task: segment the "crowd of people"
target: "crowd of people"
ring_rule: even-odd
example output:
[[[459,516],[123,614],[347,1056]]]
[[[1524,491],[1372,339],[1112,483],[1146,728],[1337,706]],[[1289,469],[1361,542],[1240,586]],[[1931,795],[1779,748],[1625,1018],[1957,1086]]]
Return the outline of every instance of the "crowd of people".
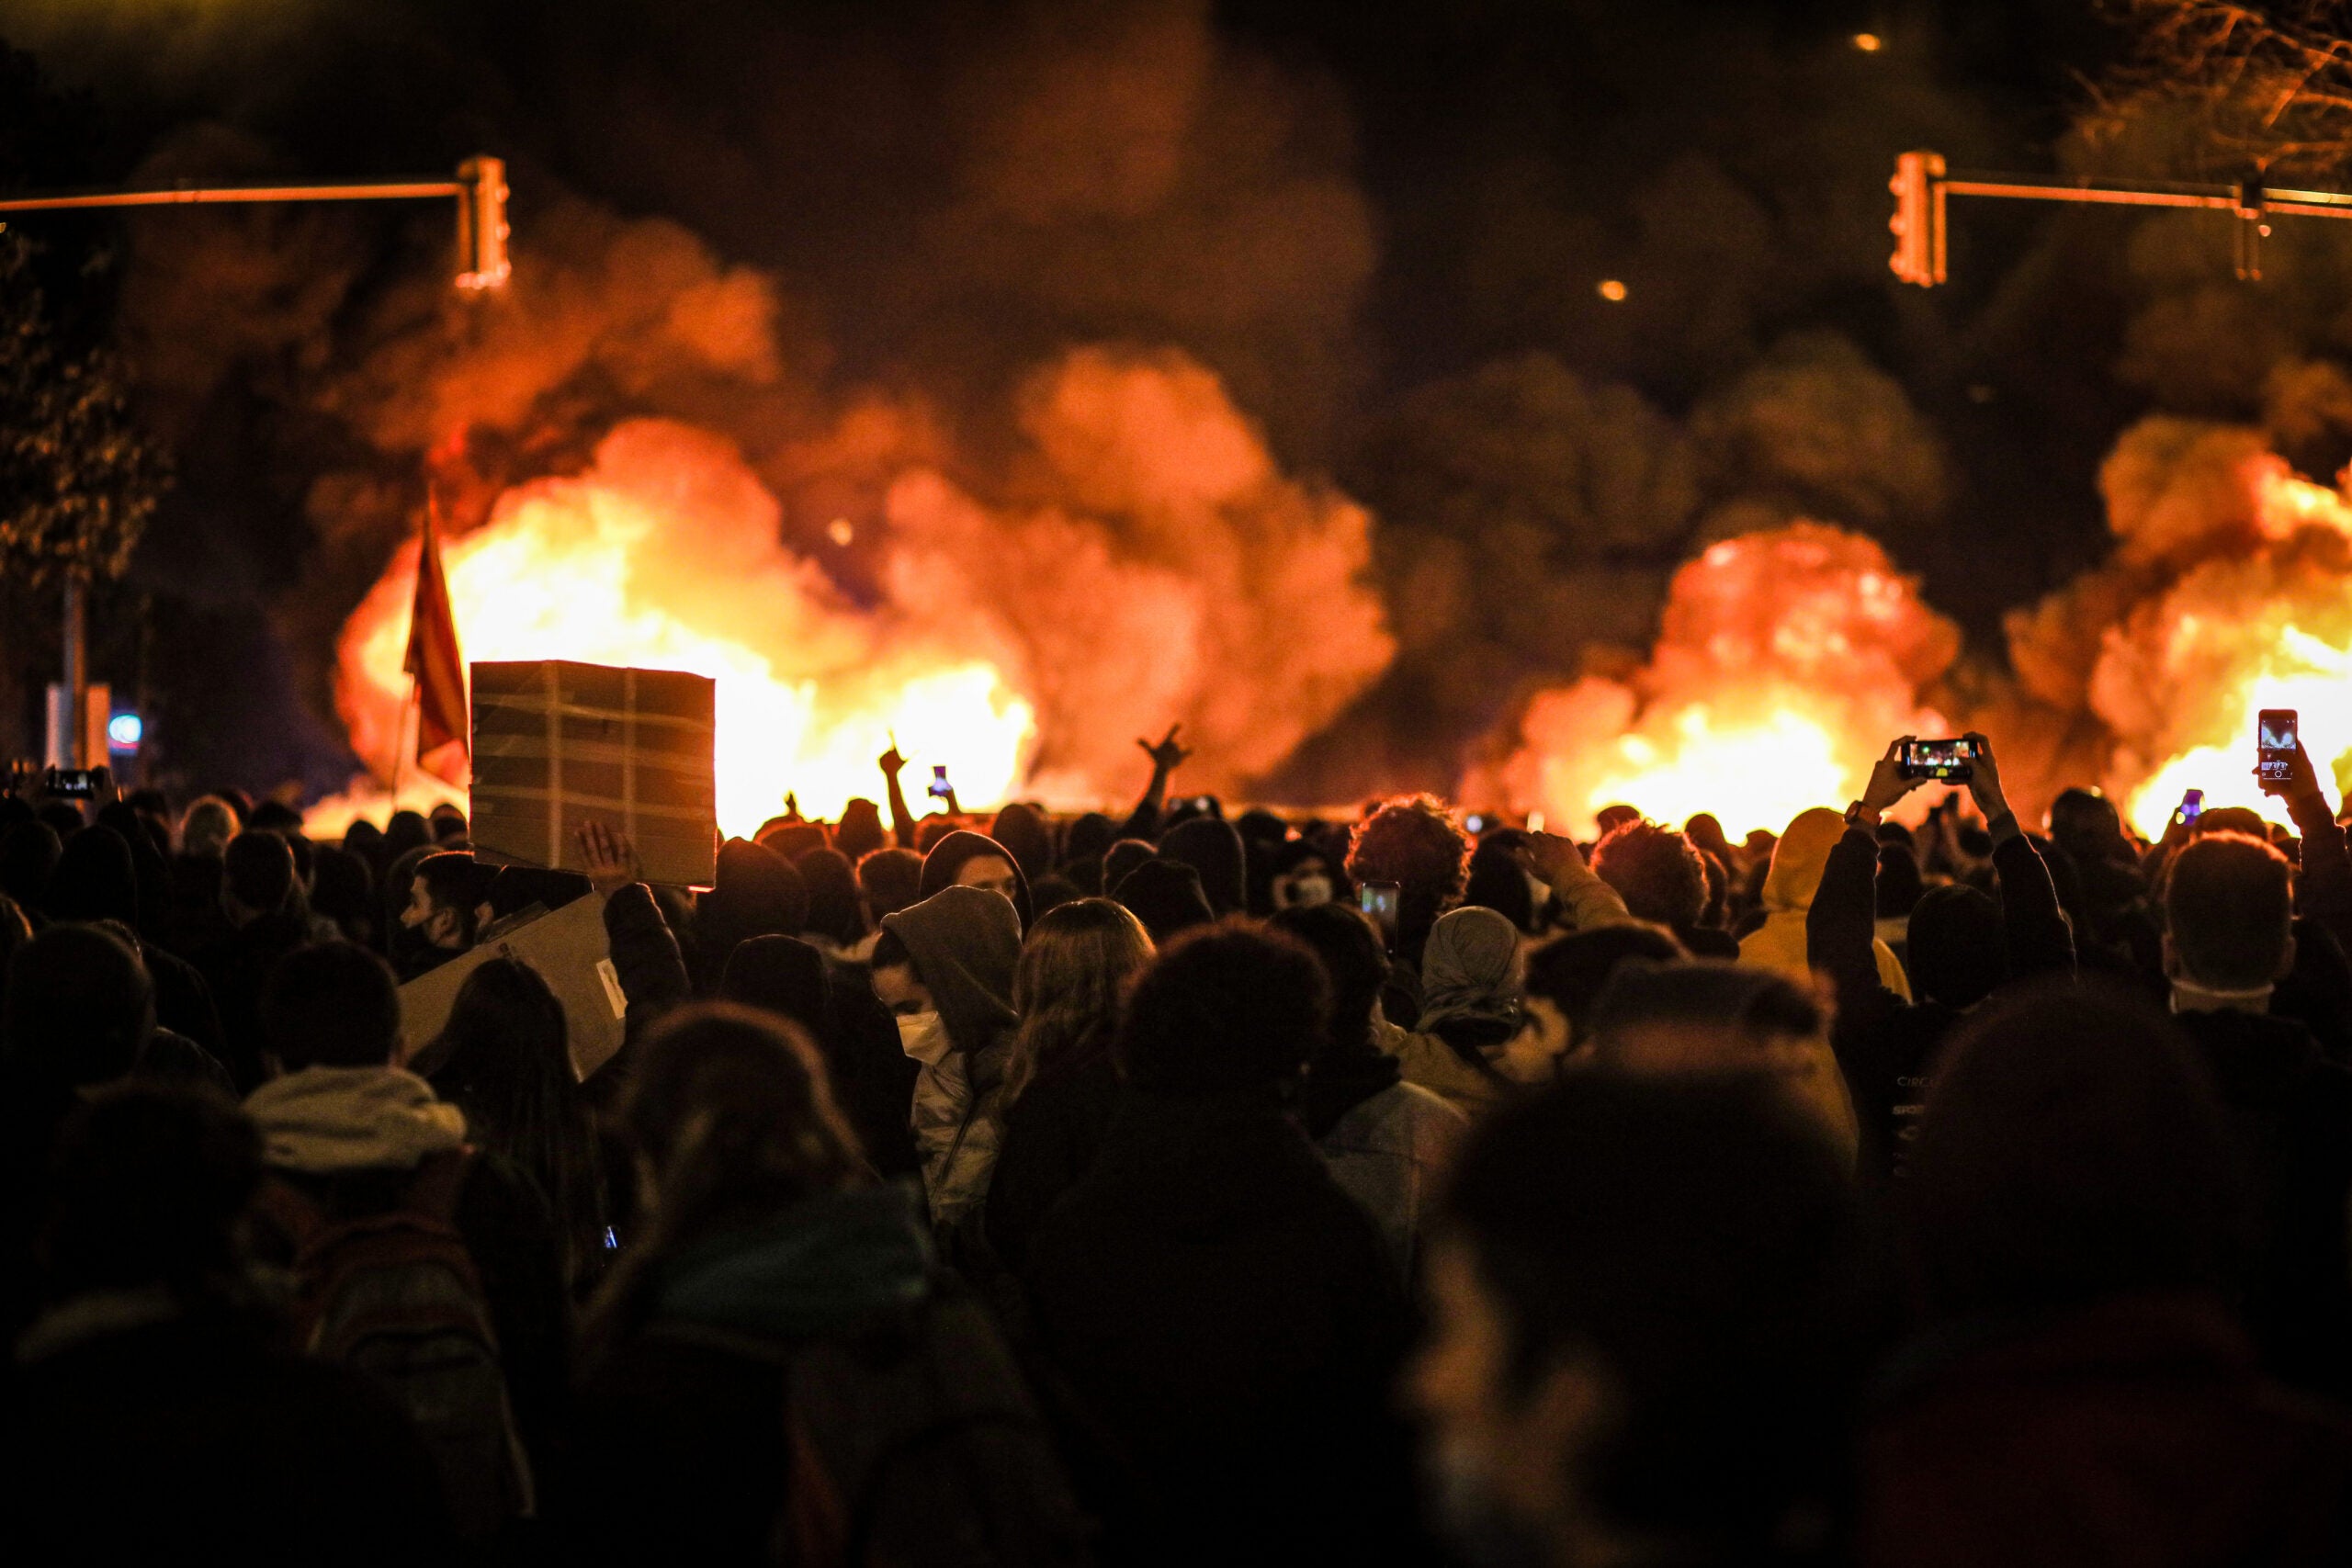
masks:
[[[453,805],[313,841],[293,808],[237,795],[0,798],[0,1554],[24,1563],[130,1561],[1065,1564],[2312,1564],[2352,1561],[2352,854],[2311,761],[2268,785],[2283,820],[2217,809],[2141,842],[2099,793],[2066,791],[2037,831],[2008,807],[1993,746],[1917,826],[1897,741],[1853,803],[1822,802],[1770,836],[1611,807],[1589,845],[1399,796],[1335,822],[1170,795],[1186,752],[1171,729],[1131,814],[911,815],[888,753],[882,799],[725,842],[707,891],[648,886],[614,824],[584,825],[576,873],[478,860]],[[595,900],[623,1044],[582,1072],[563,994],[503,940],[581,899]],[[455,964],[446,1023],[417,1038],[412,982]]]

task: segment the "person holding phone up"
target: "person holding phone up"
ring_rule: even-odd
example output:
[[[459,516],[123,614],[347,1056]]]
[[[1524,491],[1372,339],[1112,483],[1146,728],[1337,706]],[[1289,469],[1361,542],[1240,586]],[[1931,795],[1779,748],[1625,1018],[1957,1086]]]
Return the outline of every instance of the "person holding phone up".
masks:
[[[1879,824],[1884,812],[1928,780],[1907,759],[1913,738],[1894,742],[1875,766],[1862,797],[1849,807],[1844,833],[1831,849],[1805,920],[1808,964],[1835,987],[1838,1007],[1831,1044],[1853,1096],[1860,1135],[1860,1168],[1866,1179],[1890,1179],[1900,1168],[1917,1127],[1935,1053],[1963,1015],[2005,984],[2046,973],[2073,973],[2075,953],[2049,870],[2007,802],[1993,746],[1981,733],[1969,735],[1973,747],[1964,787],[1987,822],[1999,892],[1997,899],[1965,885],[1938,888],[1922,897],[1910,918],[1907,967],[1916,999],[1908,1001],[1882,983],[1872,947]]]

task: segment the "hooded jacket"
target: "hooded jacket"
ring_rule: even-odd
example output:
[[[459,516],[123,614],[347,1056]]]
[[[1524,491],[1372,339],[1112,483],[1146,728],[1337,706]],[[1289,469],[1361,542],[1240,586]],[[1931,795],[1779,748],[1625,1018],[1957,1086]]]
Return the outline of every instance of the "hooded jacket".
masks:
[[[550,1554],[586,1563],[762,1563],[774,1561],[776,1526],[797,1483],[811,1474],[806,1447],[786,1437],[792,1350],[809,1337],[857,1336],[864,1324],[894,1319],[893,1309],[923,1300],[933,1280],[912,1196],[887,1186],[812,1196],[766,1221],[681,1248],[661,1262],[642,1328],[628,1333],[583,1380],[574,1440],[571,1495],[562,1509],[570,1550]]]
[[[728,959],[736,945],[752,937],[769,934],[797,935],[808,919],[808,892],[797,870],[769,848],[742,839],[729,840],[718,852],[714,888],[696,898],[693,922],[693,954],[696,992],[706,996],[715,993]]]
[[[1013,862],[1025,880],[1033,882],[1054,870],[1052,835],[1046,822],[1035,808],[1022,802],[1011,802],[1002,807],[992,822],[989,837],[1010,852]]]
[[[1102,812],[1089,812],[1076,818],[1066,830],[1063,858],[1064,865],[1089,859],[1098,859],[1106,853],[1116,839],[1116,826]]]
[[[1374,1022],[1374,1041],[1399,1062],[1406,1080],[1437,1096],[1457,1111],[1473,1117],[1500,1102],[1510,1090],[1496,1064],[1501,1050],[1520,1027],[1520,994],[1516,977],[1518,931],[1506,916],[1482,906],[1465,906],[1447,912],[1433,925],[1423,953],[1422,1010],[1412,1032],[1400,1031],[1381,1016]]]
[[[909,1129],[910,1108],[920,1066],[902,1053],[897,1030],[862,979],[837,984],[831,967],[818,948],[798,939],[774,935],[749,939],[730,955],[719,986],[723,999],[769,1010],[801,1024],[820,1046],[838,1106],[849,1119],[870,1164],[884,1177],[897,1177],[920,1168]]]
[[[460,1150],[465,1145],[465,1118],[457,1107],[438,1100],[426,1081],[399,1068],[315,1066],[266,1083],[248,1098],[244,1108],[264,1137],[266,1161],[274,1168],[322,1177],[356,1170],[413,1169],[429,1156]]]
[[[1173,861],[1153,858],[1146,860],[1119,881],[1111,895],[1143,924],[1156,946],[1162,946],[1186,930],[1214,923],[1216,915],[1202,886],[1199,874],[1192,867]]]
[[[1433,1200],[1444,1163],[1468,1125],[1465,1115],[1438,1095],[1414,1083],[1397,1081],[1358,1101],[1315,1140],[1335,1181],[1372,1214],[1408,1291],[1418,1278],[1422,1215]]]
[[[905,910],[885,917],[884,925],[904,943],[938,1010],[938,1031],[930,1043],[908,1041],[908,1053],[922,1064],[915,1084],[910,1124],[922,1161],[933,1224],[944,1228],[983,1201],[1001,1138],[1001,1095],[1012,1032],[1019,1020],[1009,1000],[1021,942],[1021,923],[1011,904],[996,892],[951,885]]]
[[[1220,818],[1204,816],[1188,819],[1167,830],[1159,843],[1159,857],[1192,867],[1199,875],[1201,887],[1214,913],[1220,918],[1243,911],[1246,905],[1245,853],[1241,838],[1233,825]]]
[[[438,1100],[424,1080],[398,1068],[315,1066],[268,1082],[249,1095],[243,1106],[263,1137],[265,1164],[334,1217],[357,1217],[401,1203],[420,1163],[466,1149],[464,1118],[458,1108]],[[495,1331],[518,1427],[537,1467],[548,1464],[567,1399],[569,1309],[558,1229],[546,1200],[529,1178],[496,1155],[470,1154],[452,1217],[478,1272]],[[280,1262],[292,1256],[292,1240],[264,1228],[259,1248]]]
[[[782,1340],[842,1332],[881,1312],[920,1301],[930,1290],[931,1254],[907,1192],[887,1186],[824,1194],[800,1202],[765,1224],[712,1238],[674,1257],[662,1268],[651,1307],[653,1317]]]
[[[918,894],[924,900],[956,884],[961,869],[968,861],[987,854],[1003,859],[1014,868],[1015,890],[1012,902],[1019,917],[1020,931],[1025,932],[1035,919],[1027,874],[1019,858],[997,840],[976,832],[959,829],[942,837],[925,855]]]
[[[1100,1502],[1119,1562],[1374,1562],[1412,1559],[1410,1448],[1386,1400],[1410,1328],[1405,1293],[1374,1223],[1341,1188],[1269,1085],[1213,1095],[1165,1095],[1134,1088],[1122,1099],[1092,1168],[1038,1226],[1028,1251],[1028,1282],[1043,1348],[1090,1420],[1081,1441],[1103,1439],[1138,1483],[1133,1497],[1108,1487]]]
[[[1740,942],[1738,961],[1775,970],[1804,987],[1813,984],[1807,947],[1807,917],[1832,852],[1848,830],[1842,814],[1826,807],[1814,807],[1794,818],[1774,850],[1763,892],[1766,921]],[[1873,938],[1872,947],[1881,984],[1907,1004],[1913,998],[1903,966],[1887,944]]]

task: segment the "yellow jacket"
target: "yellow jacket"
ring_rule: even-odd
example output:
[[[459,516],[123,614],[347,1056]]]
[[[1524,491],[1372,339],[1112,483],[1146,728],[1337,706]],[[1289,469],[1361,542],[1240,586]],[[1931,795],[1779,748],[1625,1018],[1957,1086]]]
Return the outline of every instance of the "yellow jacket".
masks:
[[[1768,919],[1740,943],[1740,962],[1775,970],[1809,988],[1813,975],[1807,957],[1806,920],[1830,852],[1847,829],[1841,813],[1817,807],[1801,813],[1789,826],[1775,849],[1762,896]],[[1881,983],[1908,1002],[1912,997],[1903,966],[1890,948],[1873,939],[1873,950]]]

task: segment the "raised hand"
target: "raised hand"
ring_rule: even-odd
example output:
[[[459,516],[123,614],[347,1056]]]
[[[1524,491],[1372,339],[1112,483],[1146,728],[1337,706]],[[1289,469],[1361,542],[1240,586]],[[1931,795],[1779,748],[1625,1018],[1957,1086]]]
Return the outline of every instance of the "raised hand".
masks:
[[[1518,852],[1520,863],[1548,885],[1557,885],[1566,881],[1571,874],[1569,862],[1580,866],[1585,863],[1574,839],[1546,832],[1531,831],[1526,834]]]
[[[1901,765],[1902,751],[1917,739],[1906,735],[1891,744],[1883,757],[1876,762],[1861,799],[1862,807],[1872,815],[1881,814],[1916,789],[1922,781],[1904,776]]]
[[[2009,810],[2002,787],[1997,765],[1989,739],[1980,732],[1972,732],[1964,738],[1973,743],[1975,754],[1972,762],[1972,773],[1968,784],[1969,791],[1988,827]]]
[[[638,880],[638,859],[633,844],[626,833],[592,819],[580,828],[578,837],[583,857],[585,872],[596,892],[608,895]]]
[[[1181,724],[1171,726],[1166,736],[1157,744],[1139,738],[1136,743],[1153,761],[1156,770],[1163,773],[1171,773],[1193,755],[1192,751],[1182,747],[1177,738],[1181,728]]]
[[[2278,779],[2262,777],[2257,767],[2256,774],[2262,793],[2289,800],[2316,800],[2323,810],[2325,807],[2324,795],[2315,767],[2298,737],[2287,778]]]
[[[877,766],[887,778],[896,779],[906,765],[906,759],[901,756],[894,740],[889,748],[877,761]]]

